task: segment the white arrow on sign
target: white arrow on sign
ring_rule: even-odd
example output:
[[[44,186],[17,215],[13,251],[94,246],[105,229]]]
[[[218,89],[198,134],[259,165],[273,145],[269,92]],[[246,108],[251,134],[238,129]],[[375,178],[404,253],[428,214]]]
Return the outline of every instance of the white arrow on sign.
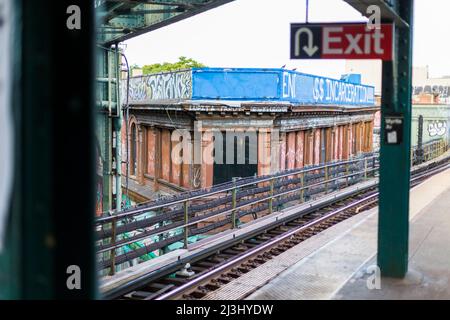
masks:
[[[308,28],[303,27],[303,28],[298,29],[295,34],[295,55],[298,56],[300,55],[300,35],[304,32],[307,34],[308,38],[308,46],[304,45],[302,49],[310,56],[311,56],[319,49],[317,46],[313,46],[313,35],[312,31]]]

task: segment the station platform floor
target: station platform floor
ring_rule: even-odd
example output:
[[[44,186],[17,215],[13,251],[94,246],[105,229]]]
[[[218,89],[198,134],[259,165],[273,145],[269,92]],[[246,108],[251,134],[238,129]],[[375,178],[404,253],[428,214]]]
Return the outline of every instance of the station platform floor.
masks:
[[[380,287],[373,286],[374,272],[376,264],[378,208],[374,208],[350,218],[306,240],[206,297],[206,299],[293,300],[318,299],[450,299],[450,169],[434,176],[412,189],[410,199],[410,221],[409,270],[405,279],[381,278]]]
[[[377,238],[377,207],[360,216],[353,217],[355,221],[346,221],[352,227],[342,234],[331,228],[325,232],[334,233],[336,236],[309,255],[304,258],[248,297],[248,299],[438,299],[450,299],[450,170],[446,170],[412,189],[410,199],[410,222],[409,270],[405,279],[381,278],[378,287],[374,279],[376,260]]]

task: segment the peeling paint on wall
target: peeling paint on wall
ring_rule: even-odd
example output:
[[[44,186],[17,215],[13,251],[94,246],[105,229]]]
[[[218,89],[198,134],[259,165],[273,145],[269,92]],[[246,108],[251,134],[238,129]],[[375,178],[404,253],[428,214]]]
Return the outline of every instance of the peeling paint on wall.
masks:
[[[287,142],[287,152],[286,156],[287,160],[287,168],[285,169],[294,169],[295,167],[295,159],[296,151],[295,153],[296,143],[296,132],[290,132],[288,133]]]
[[[155,141],[155,135],[154,130],[150,129],[148,130],[147,131],[147,172],[150,176],[154,177],[155,173],[154,166],[155,168],[155,150],[156,146]]]
[[[171,134],[169,130],[167,129],[163,129],[161,133],[161,143],[162,159],[161,163],[162,169],[162,179],[163,179],[168,182],[170,181],[171,165]]]
[[[339,152],[339,132],[338,127],[335,127],[333,130],[333,155],[332,160],[337,160],[339,156],[338,154]]]
[[[314,133],[314,163],[312,164],[316,165],[320,163],[320,158],[321,140],[321,130],[316,129]]]
[[[181,165],[180,163],[176,161],[172,161],[172,166],[171,170],[172,170],[171,178],[171,182],[177,185],[180,185],[181,171]],[[179,139],[173,139],[173,136],[172,139],[171,154],[172,156],[179,147],[178,145],[181,143]],[[173,160],[173,155],[172,158]]]
[[[297,134],[296,156],[296,168],[302,168],[304,164],[304,159],[303,161],[304,153],[304,142],[305,136],[304,131],[298,131]]]
[[[286,169],[285,167],[286,161],[286,134],[284,133],[282,133],[280,137],[281,138],[280,145],[280,168],[278,168],[282,171]]]

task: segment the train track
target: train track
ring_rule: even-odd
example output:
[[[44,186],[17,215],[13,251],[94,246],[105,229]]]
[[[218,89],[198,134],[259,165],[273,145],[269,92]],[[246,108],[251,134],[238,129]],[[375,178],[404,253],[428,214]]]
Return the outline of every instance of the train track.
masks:
[[[377,188],[372,186],[361,190],[345,198],[338,199],[334,202],[301,214],[289,221],[268,227],[257,235],[250,236],[246,239],[233,242],[219,251],[215,250],[191,260],[189,268],[176,272],[172,270],[161,270],[160,274],[151,278],[140,278],[105,296],[110,299],[146,300],[184,299],[189,300],[200,299],[215,290],[263,264],[289,249],[322,231],[340,222],[377,205],[378,194]],[[447,169],[450,165],[448,159],[418,170],[412,175],[411,186],[415,186],[435,174]]]

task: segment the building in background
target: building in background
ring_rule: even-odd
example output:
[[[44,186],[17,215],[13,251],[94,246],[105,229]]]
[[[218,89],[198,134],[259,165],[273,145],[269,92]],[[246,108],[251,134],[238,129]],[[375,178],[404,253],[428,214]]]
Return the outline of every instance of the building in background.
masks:
[[[374,114],[378,109],[375,105],[374,87],[350,82],[360,77],[347,75],[345,81],[304,74],[283,69],[235,69],[201,68],[130,78],[129,99],[129,116],[122,127],[123,157],[129,165],[128,187],[133,196],[148,198],[157,191],[180,191],[208,187],[240,177],[269,174],[288,169],[300,168],[304,166],[346,159],[364,152],[372,152]],[[178,154],[183,161],[173,161]],[[122,172],[128,172],[125,163]]]
[[[449,135],[449,127],[448,123],[449,119],[450,97],[450,76],[438,77],[430,77],[429,74],[428,66],[413,67],[412,108],[413,106],[412,123],[411,142],[413,146],[417,144],[418,136],[418,118],[421,114],[424,120],[423,139],[423,143],[436,139],[443,138],[448,139]],[[373,60],[347,60],[345,70],[349,73],[356,73],[361,74],[361,82],[374,86],[377,103],[379,107],[381,104],[381,61]],[[374,150],[379,148],[380,121],[381,117],[379,112],[375,113],[374,130]]]
[[[361,82],[367,85],[373,86],[375,89],[375,96],[381,97],[382,81],[382,65],[381,60],[345,60],[345,72],[352,74],[361,74]]]
[[[438,77],[429,77],[428,66],[423,67],[413,67],[413,103],[441,103],[450,104],[450,76]]]
[[[418,125],[419,117],[422,116],[423,121],[422,138],[422,142],[425,143],[436,140],[443,139],[448,142],[450,135],[450,76],[442,77],[429,77],[428,66],[423,67],[415,67],[413,70],[413,94],[412,98],[413,102],[412,123],[412,138],[411,136],[412,146],[417,145],[418,139]]]
[[[361,75],[361,82],[365,84],[373,86],[375,90],[375,94],[376,106],[381,107],[382,73],[382,64],[381,60],[345,60],[345,73],[355,73]],[[374,150],[378,150],[380,146],[380,134],[381,116],[380,111],[376,111],[374,118],[373,141],[373,146]]]

